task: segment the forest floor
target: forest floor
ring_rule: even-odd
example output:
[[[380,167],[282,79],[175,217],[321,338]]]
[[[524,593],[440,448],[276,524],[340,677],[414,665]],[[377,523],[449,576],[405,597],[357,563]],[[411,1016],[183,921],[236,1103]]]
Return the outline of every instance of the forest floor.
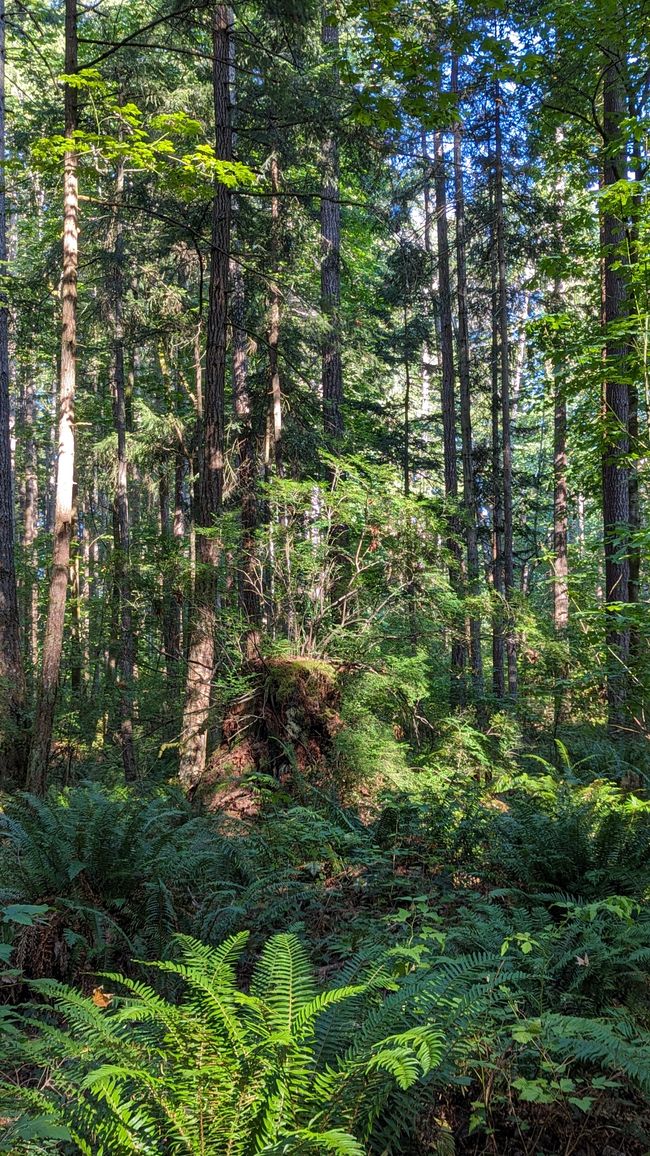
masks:
[[[112,781],[106,766],[42,800],[15,794],[4,798],[0,849],[5,1009],[15,1015],[31,981],[45,977],[65,981],[95,999],[105,970],[140,974],[133,960],[170,958],[179,931],[213,945],[244,929],[250,935],[239,973],[244,987],[264,943],[276,933],[295,933],[306,945],[320,985],[331,986],[356,957],[390,953],[405,976],[446,976],[435,1014],[447,1041],[444,1059],[406,1106],[396,1152],[516,1156],[637,1156],[650,1150],[650,915],[650,803],[629,785],[632,763],[594,729],[564,736],[592,756],[575,758],[560,743],[553,761],[525,747],[515,722],[504,717],[488,737],[460,718],[440,721],[435,742],[416,750],[365,704],[342,701],[329,667],[305,664],[297,675],[280,662],[230,712],[214,767],[219,783],[190,802],[163,780],[128,789]],[[10,1128],[0,1152],[51,1151],[21,1147]],[[242,737],[241,719],[253,713],[255,729]],[[23,1067],[10,1077],[14,1085],[31,1079]],[[367,1152],[382,1151],[370,1137]]]

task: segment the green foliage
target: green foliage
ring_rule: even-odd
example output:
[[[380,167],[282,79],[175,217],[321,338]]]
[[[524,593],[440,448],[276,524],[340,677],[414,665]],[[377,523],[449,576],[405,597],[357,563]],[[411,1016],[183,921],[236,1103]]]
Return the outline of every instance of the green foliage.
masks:
[[[178,1153],[331,1152],[361,1156],[363,1143],[389,1111],[395,1088],[403,1093],[437,1069],[443,1056],[443,1037],[429,1025],[405,1026],[412,1017],[406,995],[395,1001],[381,992],[396,985],[386,964],[357,965],[358,981],[318,991],[305,950],[293,935],[278,935],[267,943],[254,970],[248,993],[237,989],[235,967],[248,938],[242,933],[214,949],[187,938],[179,938],[180,961],[155,964],[159,970],[180,980],[186,994],[174,1005],[140,982],[113,975],[108,978],[128,991],[127,998],[114,998],[114,1008],[104,1012],[72,989],[44,980],[35,989],[54,1002],[56,1020],[33,1011],[27,1022],[35,1036],[25,1040],[25,1055],[47,1074],[48,1091],[31,1093],[27,1100],[67,1128],[82,1153],[116,1156],[130,1152],[158,1153],[160,1135]]]
[[[61,76],[61,80],[89,98],[92,106],[93,120],[103,131],[76,130],[74,134],[74,150],[82,160],[87,157],[92,163],[93,171],[113,165],[119,160],[126,162],[133,170],[153,173],[185,201],[196,198],[198,185],[215,180],[231,188],[254,186],[257,182],[256,174],[246,165],[237,161],[227,161],[217,158],[212,144],[198,140],[202,132],[201,123],[182,110],[151,117],[147,127],[143,111],[133,102],[120,101],[112,86],[106,82],[96,68],[81,69],[75,74]],[[37,168],[50,169],[61,162],[70,142],[63,135],[54,135],[34,141],[31,152],[32,160]],[[182,149],[187,141],[195,146],[188,150]]]
[[[7,796],[0,819],[1,1148],[11,1154],[341,1153],[533,1156],[650,1150],[650,818],[647,728],[648,378],[647,18],[636,3],[622,16],[614,0],[533,6],[346,0],[346,4],[269,0],[236,4],[229,76],[233,160],[216,158],[209,5],[77,4],[81,71],[63,78],[63,4],[31,0],[8,19],[6,171],[9,260],[1,278],[9,306],[18,583],[28,716],[35,700],[47,596],[56,453],[54,374],[59,352],[63,83],[78,95],[79,252],[74,530],[64,649],[47,797]],[[490,687],[499,472],[493,448],[493,332],[496,108],[504,153],[503,227],[512,424],[514,590],[509,607],[517,649],[519,694],[498,702]],[[473,471],[478,511],[479,579],[465,584],[468,508],[458,441],[458,498],[451,496],[438,392],[445,289],[459,314],[459,211],[450,136],[458,125],[464,186]],[[638,426],[623,464],[639,482],[641,525],[621,528],[621,552],[640,550],[639,602],[629,606],[603,589],[602,472],[603,436],[619,439],[619,418],[601,413],[605,378],[639,392]],[[171,785],[177,774],[188,650],[205,577],[218,605],[208,744],[215,754],[191,804]],[[553,626],[554,430],[558,401],[566,401],[569,626]],[[606,735],[607,600],[615,623],[632,628],[629,731]],[[449,651],[472,619],[481,627],[484,678],[450,714]],[[333,321],[343,357],[343,434],[324,432],[321,367]],[[213,196],[232,191],[227,309],[215,308]],[[603,54],[619,63],[628,105],[618,141],[602,146]],[[211,427],[222,441],[207,470],[223,474],[218,517],[197,526],[207,477],[203,436]],[[624,280],[627,317],[601,325],[602,256]],[[115,545],[116,450],[125,440],[129,551]],[[120,737],[124,702],[131,710],[141,782],[122,788]],[[445,285],[435,231],[445,185],[451,284]],[[321,211],[340,209],[341,254],[322,244]],[[323,308],[323,256],[342,270],[333,313]],[[622,222],[625,244],[606,255],[600,240],[604,214]],[[595,191],[621,145],[632,177]],[[133,678],[124,676],[119,634],[127,615],[135,643]],[[116,429],[118,352],[125,369],[125,431]],[[256,637],[242,593],[251,574],[260,600]],[[24,744],[23,719],[0,720],[7,746]],[[283,435],[268,394],[276,354]],[[328,151],[336,154],[336,195],[323,182]],[[200,560],[206,540],[219,554],[216,568]]]
[[[212,879],[236,874],[236,868],[224,868],[224,850],[214,822],[194,816],[180,792],[168,791],[146,796],[120,791],[110,792],[94,784],[87,784],[43,800],[30,795],[17,796],[0,817],[3,850],[0,859],[0,900],[4,905],[4,920],[14,945],[14,958],[27,968],[28,974],[43,974],[42,968],[55,966],[62,977],[84,964],[99,967],[124,961],[136,954],[164,949],[192,906],[191,896],[207,892]]]
[[[3,1112],[11,1122],[3,1142],[7,1151],[23,1152],[51,1127],[67,1127],[81,1153],[158,1152],[162,1135],[185,1151],[214,1150],[231,1138],[235,1151],[400,1152],[441,1097],[455,1105],[479,1147],[494,1133],[509,1153],[504,1111],[525,1125],[531,1111],[544,1112],[548,1139],[536,1151],[557,1152],[558,1134],[596,1126],[604,1107],[626,1119],[628,1097],[648,1095],[650,924],[644,902],[650,889],[647,847],[650,825],[648,804],[611,783],[592,780],[564,754],[558,767],[541,759],[523,759],[523,773],[510,760],[518,737],[506,723],[482,741],[465,720],[443,726],[439,749],[403,767],[362,819],[305,782],[299,803],[281,783],[250,782],[261,809],[256,818],[232,821],[196,817],[172,792],[150,798],[83,785],[45,803],[19,798],[6,812],[2,875],[14,882],[2,925],[14,946],[5,980],[14,986],[21,945],[39,946],[61,918],[71,975],[161,943],[163,963],[146,965],[148,981],[110,974],[101,981],[114,994],[107,1009],[59,982],[38,980],[29,1012],[6,1009],[2,1023],[10,1060]],[[395,699],[380,676],[360,681],[360,725],[373,708],[390,719]],[[308,939],[328,986],[321,991],[297,934]],[[161,927],[156,924],[162,894],[169,905]],[[179,925],[198,938],[172,936]]]

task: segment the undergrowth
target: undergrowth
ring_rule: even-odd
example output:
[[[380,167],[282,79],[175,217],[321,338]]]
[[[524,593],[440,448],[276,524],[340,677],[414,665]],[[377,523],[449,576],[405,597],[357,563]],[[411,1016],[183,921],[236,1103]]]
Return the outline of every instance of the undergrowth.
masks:
[[[600,749],[595,774],[560,744],[553,759],[524,751],[518,730],[505,718],[486,736],[462,718],[438,726],[436,741],[405,754],[389,745],[386,769],[353,805],[302,781],[290,786],[260,775],[248,784],[257,806],[248,816],[196,813],[173,789],[113,790],[88,781],[40,800],[24,794],[6,802],[0,825],[4,1044],[1,1150],[9,1152],[166,1153],[226,1152],[504,1153],[644,1153],[650,1144],[650,916],[650,804],[603,771]],[[377,725],[368,758],[377,761],[382,727],[397,726],[387,712]],[[372,684],[346,708],[362,713],[366,691],[378,710]]]

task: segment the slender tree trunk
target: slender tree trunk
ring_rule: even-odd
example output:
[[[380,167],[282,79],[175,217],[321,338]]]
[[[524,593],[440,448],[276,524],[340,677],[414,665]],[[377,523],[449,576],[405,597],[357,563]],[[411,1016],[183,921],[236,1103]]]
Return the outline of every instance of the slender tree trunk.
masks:
[[[326,328],[322,344],[322,386],[324,431],[330,438],[339,439],[343,432],[343,378],[341,344],[340,299],[340,256],[341,222],[339,182],[339,150],[334,130],[329,130],[323,142],[321,153],[322,184],[320,222],[321,246],[321,307]],[[324,51],[337,53],[339,44],[339,27],[331,18],[331,12],[327,8],[324,12],[321,37]],[[333,68],[333,84],[338,82],[338,70]]]
[[[259,655],[262,612],[256,537],[258,525],[258,481],[257,460],[249,384],[247,341],[245,329],[245,291],[244,280],[240,264],[234,263],[231,271],[232,299],[234,404],[238,427],[238,462],[237,491],[240,504],[241,524],[241,553],[239,567],[239,603],[247,624],[244,648],[247,657],[250,661]]]
[[[404,495],[407,499],[410,495],[410,477],[411,473],[410,454],[410,417],[411,395],[411,380],[409,355],[405,351],[404,364],[405,377],[404,410],[403,459],[403,475]],[[404,338],[406,347],[406,341],[408,321],[408,312],[405,304],[404,311]]]
[[[88,542],[88,552],[89,596],[93,608],[99,603],[100,609],[99,614],[93,614],[89,619],[89,645],[91,665],[90,685],[93,702],[97,704],[97,715],[103,714],[100,690],[101,683],[102,651],[101,626],[103,622],[103,603],[99,597],[101,560],[99,528],[101,520],[97,463],[93,462],[91,508],[92,518],[92,542]]]
[[[38,655],[38,596],[37,573],[38,559],[36,545],[38,530],[38,466],[37,447],[34,430],[35,422],[35,390],[32,366],[28,365],[24,391],[24,417],[25,493],[23,527],[23,544],[27,573],[25,585],[25,647],[30,681],[34,676]]]
[[[158,482],[158,500],[160,520],[160,536],[162,548],[161,572],[159,578],[161,596],[161,624],[163,648],[167,681],[171,683],[175,669],[175,663],[178,657],[176,651],[178,639],[175,635],[171,595],[167,585],[169,578],[168,572],[172,551],[172,541],[170,525],[169,490],[169,482],[167,462],[162,462]]]
[[[24,677],[20,642],[14,544],[14,511],[10,419],[9,366],[9,315],[4,291],[0,288],[0,752],[5,768],[13,773],[20,770],[19,748],[23,748],[18,736],[24,702]],[[5,3],[0,0],[0,274],[5,278],[7,271],[5,132]]]
[[[179,437],[173,458],[173,513],[170,515],[170,470],[166,459],[161,463],[158,485],[158,497],[162,550],[161,594],[162,639],[167,679],[174,702],[178,691],[179,667],[183,653],[183,615],[184,599],[180,571],[180,561],[185,533],[185,522],[183,502],[185,459],[182,441]],[[157,353],[168,407],[173,408],[173,397],[171,375],[164,348],[161,344]]]
[[[406,338],[408,331],[408,309],[405,301],[404,308],[404,341],[405,349],[404,364],[405,380],[404,403],[403,485],[405,497],[409,499],[411,491],[410,428],[411,386],[411,371]],[[410,531],[407,540],[406,565],[406,592],[408,609],[409,629],[409,637],[411,645],[415,650],[419,643],[419,634],[416,603],[416,585],[415,581],[416,563],[416,558],[412,540],[413,536]]]
[[[627,318],[628,308],[626,278],[622,262],[624,258],[625,227],[622,215],[610,208],[603,213],[601,231],[603,262],[603,320],[605,328],[603,410],[603,444],[602,465],[605,575],[608,717],[610,730],[615,734],[627,728],[630,643],[630,627],[615,605],[629,603],[630,566],[628,546],[630,521],[629,450],[630,395],[625,373],[626,342],[615,329]],[[627,159],[621,139],[622,122],[626,115],[626,95],[621,71],[622,61],[608,55],[604,78],[603,111],[604,143],[603,186],[608,187],[627,176]]]
[[[480,572],[478,544],[477,508],[473,456],[467,279],[465,224],[465,208],[462,147],[462,122],[458,118],[454,124],[454,172],[455,194],[458,325],[458,365],[463,474],[463,501],[465,520],[468,592],[475,599],[480,593]],[[469,626],[470,660],[474,698],[481,701],[484,691],[480,617],[470,613]],[[455,55],[452,60],[452,91],[458,93],[458,59]]]
[[[641,547],[639,537],[642,523],[639,466],[638,458],[641,452],[641,444],[639,440],[639,388],[635,378],[631,378],[629,384],[629,439],[630,449],[629,472],[629,509],[630,529],[628,598],[631,605],[636,606],[640,600],[641,564]],[[632,216],[629,239],[629,260],[632,265],[638,264],[640,245],[640,229],[644,207],[643,174],[643,159],[641,153],[641,142],[635,138],[632,146],[635,187],[635,194],[632,201]],[[641,634],[637,615],[630,628],[630,673],[633,686],[629,711],[634,727],[641,730],[645,730],[647,710],[645,704],[642,685],[639,681],[636,670],[641,653]],[[631,101],[630,116],[638,116],[635,101]],[[635,308],[642,312],[644,306],[635,303]]]
[[[270,170],[272,194],[271,203],[271,260],[273,279],[270,285],[268,331],[270,393],[275,467],[279,476],[283,474],[282,435],[282,396],[278,354],[279,348],[281,313],[281,298],[277,277],[280,260],[281,242],[281,231],[279,189],[279,165],[275,152],[270,160]]]
[[[179,571],[185,533],[185,519],[183,505],[183,491],[185,472],[185,457],[182,439],[179,438],[173,458],[173,512],[170,514],[170,489],[169,485],[170,469],[167,459],[161,462],[158,478],[158,506],[160,510],[162,553],[161,596],[162,639],[165,671],[171,696],[175,697],[178,687],[179,665],[184,653],[183,640],[183,610],[184,604],[183,587]],[[171,374],[163,343],[158,349],[158,356],[165,393],[165,404],[171,409],[173,405]]]
[[[504,667],[504,550],[501,441],[501,404],[499,372],[498,270],[496,236],[494,213],[494,189],[491,181],[490,193],[491,211],[490,266],[491,270],[491,372],[492,496],[493,500],[492,517],[492,585],[493,589],[492,674],[493,692],[497,700],[503,699],[505,692]]]
[[[230,267],[231,285],[232,353],[233,373],[233,403],[236,418],[250,419],[250,402],[248,380],[248,341],[246,331],[246,296],[243,272],[239,261],[233,260]]]
[[[567,412],[565,391],[556,369],[554,387],[554,517],[553,540],[553,575],[554,625],[556,633],[561,634],[566,631],[569,619],[568,573],[568,517],[567,492]]]
[[[629,514],[631,534],[638,533],[641,528],[641,518],[638,464],[633,460],[629,467]],[[633,605],[639,603],[640,583],[641,551],[638,541],[632,541],[629,550],[629,576],[628,595],[629,603]],[[638,452],[639,440],[639,400],[636,382],[631,382],[629,388],[629,437],[631,453]],[[638,646],[638,628],[632,628],[630,649],[632,654]]]
[[[448,516],[449,530],[447,545],[450,557],[450,584],[460,599],[463,593],[462,554],[460,542],[460,528],[456,508],[458,496],[457,461],[457,437],[456,420],[450,266],[444,145],[442,133],[436,131],[434,139],[434,179],[436,206],[438,261],[438,276],[442,381],[441,390],[443,437],[445,497],[453,508]],[[465,639],[456,624],[452,638],[450,699],[452,707],[464,701]]]
[[[178,586],[175,580],[177,563],[176,550],[176,529],[178,512],[182,516],[182,505],[178,508],[177,480],[179,471],[178,464],[179,457],[182,465],[182,455],[178,452],[175,459],[174,470],[175,509],[173,521],[170,517],[170,498],[168,473],[166,463],[162,465],[158,487],[163,558],[161,603],[162,607],[162,634],[166,675],[170,687],[175,686],[181,654],[181,616],[182,604],[178,598]],[[181,470],[181,490],[182,488],[182,468]]]
[[[260,654],[263,593],[256,538],[259,521],[258,484],[258,459],[253,409],[249,377],[248,340],[246,329],[246,285],[241,261],[234,258],[230,264],[231,297],[233,402],[238,432],[237,455],[237,496],[240,504],[241,538],[238,572],[238,600],[246,625],[243,648],[247,660],[253,661]],[[278,403],[274,410],[278,449],[281,458],[282,416],[277,341],[279,337],[279,301],[278,297],[277,338],[274,345],[270,341],[271,390]],[[235,39],[230,37],[231,62],[230,85],[233,116],[236,117],[237,95],[235,60]],[[276,231],[279,225],[279,199],[277,193],[278,172],[273,168],[272,228]],[[241,248],[239,202],[233,197],[232,206],[234,218],[234,244],[238,253]],[[275,231],[271,240],[276,244],[280,241]],[[237,134],[233,131],[233,148]]]
[[[510,392],[511,402],[511,424],[517,420],[520,397],[527,357],[527,324],[529,317],[530,302],[531,296],[530,290],[526,288],[522,293],[522,300],[514,362],[514,371],[512,375],[512,387]]]
[[[629,650],[630,660],[630,689],[628,707],[628,717],[630,728],[646,734],[648,714],[647,697],[638,672],[638,666],[642,651],[642,637],[640,626],[639,610],[633,610],[640,603],[641,581],[641,562],[642,554],[639,536],[642,524],[642,518],[638,463],[634,455],[639,452],[639,397],[637,383],[633,380],[629,384],[629,437],[631,456],[629,464],[629,525],[630,529],[628,598],[632,611],[631,617]]]
[[[220,557],[216,520],[222,509],[224,457],[224,400],[227,346],[231,194],[225,184],[216,183],[212,208],[211,264],[206,350],[205,388],[200,453],[197,522],[197,566],[194,613],[189,646],[187,683],[182,732],[179,776],[182,785],[188,790],[199,781],[206,769],[212,681],[214,672],[217,595],[217,569]],[[216,157],[221,160],[232,160],[232,149],[229,79],[230,46],[232,14],[228,5],[217,3],[213,15],[213,84],[215,117]]]
[[[559,344],[555,349],[551,368],[553,389],[554,439],[553,577],[553,618],[556,637],[561,640],[566,634],[569,623],[568,508],[567,475],[568,458],[567,447],[567,402],[563,376],[565,356],[564,344],[561,338],[562,327],[557,329]],[[561,655],[556,668],[556,685],[554,699],[554,731],[564,719],[567,697],[565,688],[568,672],[566,659]],[[560,242],[559,257],[564,254],[563,234],[565,189],[564,175],[561,175],[556,185],[557,205],[557,231]],[[559,272],[554,279],[552,295],[552,308],[555,313],[563,312],[565,291]],[[561,143],[563,133],[558,129],[556,133],[556,142]]]
[[[559,350],[555,355],[552,370],[553,384],[554,438],[553,571],[553,619],[555,633],[559,640],[565,636],[569,622],[568,555],[567,444],[567,406],[565,389],[561,370],[562,356]],[[564,686],[567,675],[566,663],[562,659],[557,668],[557,682],[554,699],[554,730],[562,721],[565,713],[566,697]],[[563,288],[560,279],[556,277],[553,293],[555,310],[561,310],[563,302]]]
[[[272,445],[273,435],[271,415],[267,410],[265,422],[265,429],[263,445],[263,460],[262,464],[265,493],[262,510],[261,520],[266,529],[267,547],[268,551],[264,569],[263,582],[262,586],[264,598],[264,616],[266,631],[274,640],[276,636],[275,575],[275,546],[274,529],[272,523],[271,506],[268,497],[268,488],[271,478]]]
[[[321,378],[324,433],[327,448],[336,453],[339,449],[344,430],[343,411],[344,393],[342,355],[341,298],[341,243],[340,164],[335,115],[321,146],[321,197],[320,220],[321,260],[321,308],[324,327]],[[349,534],[347,525],[335,521],[330,530],[331,559],[329,593],[334,621],[340,624],[345,622],[350,591]],[[334,5],[326,3],[322,11],[321,39],[323,54],[326,59],[337,56],[339,45],[339,29],[334,12]],[[334,106],[339,84],[339,71],[335,60],[331,67],[331,81]],[[328,469],[325,475],[333,482],[333,473]],[[323,580],[323,589],[328,584]]]
[[[495,81],[495,179],[494,198],[497,257],[499,350],[500,354],[500,383],[502,416],[503,552],[504,593],[507,624],[505,641],[507,664],[508,692],[513,698],[517,691],[517,668],[516,647],[511,602],[514,584],[511,412],[509,346],[507,295],[507,271],[505,251],[505,218],[503,198],[503,171],[501,114],[502,100],[499,82]]]
[[[73,136],[77,126],[77,89],[71,85],[65,85],[65,133],[68,143],[64,158],[64,226],[62,284],[62,330],[59,395],[58,458],[54,520],[53,551],[48,610],[28,771],[28,784],[31,791],[42,792],[46,784],[62,653],[73,515],[73,489],[75,442],[74,425],[74,404],[76,380],[78,224],[77,158],[73,146]],[[68,75],[77,71],[77,51],[76,0],[66,0],[65,17],[65,68]]]
[[[578,543],[580,550],[581,557],[583,556],[586,542],[585,507],[585,495],[578,491],[576,498],[576,515],[577,527]]]
[[[122,223],[119,216],[124,187],[124,168],[121,160],[117,172],[115,196],[116,211],[113,227],[113,263],[111,317],[113,328],[113,397],[114,421],[117,437],[117,471],[114,501],[114,552],[115,586],[119,607],[119,653],[117,667],[120,721],[120,743],[125,779],[129,783],[137,780],[137,766],[133,735],[133,692],[135,648],[131,606],[129,505],[128,498],[128,468],[126,434],[127,429],[123,316],[123,279],[124,243]]]
[[[423,207],[424,223],[423,240],[425,252],[431,256],[433,249],[432,243],[433,201],[431,183],[431,166],[428,148],[426,131],[424,126],[421,130],[421,148],[425,169],[423,189]],[[432,380],[434,376],[435,358],[429,333],[428,332],[423,343],[422,360],[422,373],[421,416],[426,422],[431,416]],[[427,301],[427,319],[433,318],[435,323],[435,312],[432,306],[433,286],[426,289]],[[430,434],[426,424],[421,438],[426,446],[430,440]]]
[[[183,583],[181,573],[181,560],[183,555],[186,532],[185,489],[186,460],[183,450],[179,447],[176,453],[174,463],[174,498],[172,532],[174,543],[174,585],[172,594],[174,605],[173,615],[174,619],[174,628],[173,653],[176,662],[175,671],[176,676],[184,653],[184,616],[185,601]]]

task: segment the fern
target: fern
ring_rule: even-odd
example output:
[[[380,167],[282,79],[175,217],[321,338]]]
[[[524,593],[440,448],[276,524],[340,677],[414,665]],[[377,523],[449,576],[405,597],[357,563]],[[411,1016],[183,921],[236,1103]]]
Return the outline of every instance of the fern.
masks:
[[[643,1031],[620,1015],[607,1019],[564,1016],[548,1013],[541,1021],[544,1038],[551,1051],[562,1058],[571,1058],[576,1064],[589,1065],[624,1077],[646,1094],[650,1094],[650,1033]]]
[[[24,1042],[25,1056],[45,1073],[47,1089],[28,1103],[68,1129],[83,1153],[156,1153],[156,1137],[164,1136],[169,1152],[244,1155],[260,1152],[363,1152],[374,1122],[387,1112],[391,1099],[432,1075],[444,1051],[444,1033],[421,1019],[424,1006],[412,985],[382,997],[376,975],[365,982],[318,991],[306,952],[294,935],[278,935],[267,943],[255,968],[249,994],[238,989],[235,969],[248,940],[244,932],[215,949],[183,935],[176,940],[180,961],[162,961],[153,966],[182,979],[186,994],[176,1006],[146,984],[111,975],[127,992],[108,1013],[69,987],[52,980],[35,983],[37,992],[55,1003],[57,1022],[35,1008],[27,1018],[29,1033]],[[329,1045],[326,1049],[319,1029],[326,1018],[341,1016],[345,1050],[338,1032],[328,1033]]]
[[[203,907],[214,909],[214,879],[223,880],[234,892],[251,878],[253,855],[243,856],[232,840],[222,837],[215,820],[195,817],[182,797],[171,791],[145,799],[124,790],[111,794],[94,784],[85,784],[44,800],[30,795],[18,796],[0,817],[0,836],[4,843],[0,860],[0,896],[6,903],[47,903],[55,912],[60,942],[69,946],[55,954],[60,961],[59,978],[66,978],[77,966],[105,967],[123,964],[135,954],[165,953],[175,932],[195,930],[195,919],[204,920]],[[26,957],[36,962],[38,954],[30,943]]]

